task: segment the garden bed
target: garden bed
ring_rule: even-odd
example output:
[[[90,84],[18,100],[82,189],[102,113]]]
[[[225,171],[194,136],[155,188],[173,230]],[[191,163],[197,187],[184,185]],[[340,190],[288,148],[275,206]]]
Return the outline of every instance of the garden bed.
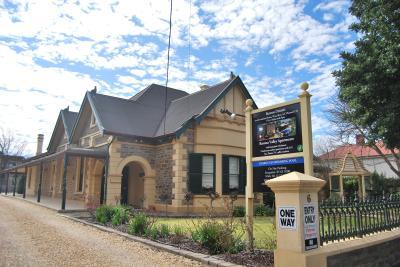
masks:
[[[256,249],[252,252],[244,250],[244,244],[242,238],[236,238],[236,230],[228,232],[228,238],[224,237],[227,232],[224,230],[230,226],[226,224],[229,220],[231,224],[236,222],[241,219],[229,218],[219,218],[175,219],[157,218],[148,216],[142,213],[138,214],[130,214],[128,220],[123,220],[117,224],[111,219],[101,223],[95,218],[81,218],[88,222],[108,227],[121,232],[130,234],[151,240],[158,243],[173,246],[185,250],[197,253],[216,256],[222,260],[237,264],[248,266],[273,266],[273,254],[272,250],[260,249]],[[237,239],[230,246],[224,248],[216,245],[231,239]],[[148,225],[144,228],[136,223],[141,215]],[[193,227],[198,230],[205,231],[201,233],[193,231]],[[187,225],[189,220],[192,225]],[[186,221],[186,227],[183,225]],[[205,225],[207,229],[203,229]]]

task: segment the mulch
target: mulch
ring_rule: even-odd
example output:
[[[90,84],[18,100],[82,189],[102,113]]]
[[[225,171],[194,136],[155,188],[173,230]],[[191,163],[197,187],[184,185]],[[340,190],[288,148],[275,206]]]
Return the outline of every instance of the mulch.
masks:
[[[228,253],[217,255],[222,259],[229,262],[241,265],[250,266],[274,266],[274,256],[273,251],[257,249],[253,251],[243,251],[234,254]],[[203,254],[210,255],[208,249],[203,247],[198,243],[189,238],[185,237],[179,237],[172,235],[168,237],[163,237],[153,241],[173,246],[190,251]],[[112,223],[106,223],[105,227],[106,226],[122,232],[127,233],[127,225],[125,224],[117,226],[112,225]],[[92,223],[99,224],[96,220],[85,218],[85,220]]]
[[[222,257],[225,261],[231,262],[237,264],[248,266],[274,266],[274,255],[272,251],[255,249],[254,251],[244,251],[234,254],[223,254]]]

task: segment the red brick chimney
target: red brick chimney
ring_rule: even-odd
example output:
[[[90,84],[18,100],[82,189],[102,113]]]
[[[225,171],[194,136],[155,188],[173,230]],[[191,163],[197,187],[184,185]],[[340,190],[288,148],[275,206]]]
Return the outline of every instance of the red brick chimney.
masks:
[[[358,134],[356,136],[356,143],[357,145],[361,145],[361,146],[365,144],[365,140],[363,136],[364,135]]]

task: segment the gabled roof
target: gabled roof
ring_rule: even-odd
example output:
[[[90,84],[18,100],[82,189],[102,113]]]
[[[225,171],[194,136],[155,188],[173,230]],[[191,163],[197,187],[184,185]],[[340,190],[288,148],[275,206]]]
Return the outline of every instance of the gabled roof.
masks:
[[[161,123],[155,135],[156,136],[162,136],[164,133],[164,122],[165,124],[165,134],[177,133],[179,135],[186,127],[188,122],[193,121],[200,123],[201,121],[208,113],[226,94],[226,93],[236,85],[240,86],[247,99],[248,98],[252,98],[241,80],[239,76],[235,77],[217,84],[206,89],[201,90],[181,98],[172,101],[168,109],[165,117]],[[254,103],[254,108],[258,107]]]
[[[218,102],[224,97],[227,92],[235,86],[239,86],[247,98],[252,98],[239,77],[232,77],[232,78],[203,90],[190,94],[183,91],[171,88],[166,88],[160,85],[152,84],[131,98],[126,99],[99,94],[94,90],[87,92],[80,111],[80,118],[83,107],[88,101],[96,119],[96,123],[102,133],[112,135],[134,137],[145,137],[152,138],[175,134],[179,135],[187,126],[189,122],[196,121],[198,124]],[[78,119],[75,124],[73,132],[75,132],[79,118]],[[164,130],[164,122],[165,124],[165,133]]]
[[[75,123],[78,116],[78,113],[67,110],[62,110],[61,113],[63,120],[65,130],[68,140],[70,139],[73,127]]]
[[[159,106],[161,103],[163,107],[164,106],[165,96],[166,91],[164,86],[159,85],[155,84],[151,84],[151,85],[147,87],[143,90],[139,92],[134,96],[129,99],[145,105],[150,105],[154,106],[155,105]],[[178,98],[184,97],[184,96],[188,95],[188,93],[184,91],[168,87],[167,88],[167,101],[168,103]]]
[[[47,150],[50,150],[52,145],[54,145],[55,140],[58,132],[62,133],[60,134],[64,134],[67,136],[67,140],[69,141],[71,137],[73,127],[78,116],[78,113],[76,112],[69,111],[69,107],[65,108],[67,109],[60,110],[58,118],[49,143]],[[61,131],[60,127],[62,127],[63,130],[64,128],[64,133],[59,132]]]
[[[336,165],[336,166],[330,175],[370,175],[371,173],[365,169],[365,168],[360,160],[350,151],[343,156],[343,157],[339,159]]]

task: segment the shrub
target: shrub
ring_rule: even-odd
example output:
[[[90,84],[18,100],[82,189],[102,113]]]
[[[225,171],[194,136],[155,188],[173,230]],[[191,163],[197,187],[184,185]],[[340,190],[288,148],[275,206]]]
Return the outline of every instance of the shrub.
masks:
[[[129,221],[129,211],[127,207],[121,206],[117,206],[113,208],[112,223],[115,226],[123,224]]]
[[[191,236],[194,241],[199,243],[203,246],[209,250],[210,254],[217,254],[226,252],[235,253],[240,251],[245,247],[240,237],[235,234],[236,227],[229,223],[220,222],[216,219],[211,219],[204,222],[198,223],[195,227],[195,229],[191,232]]]
[[[275,211],[274,208],[267,206],[261,205],[257,205],[255,208],[255,216],[273,216],[275,215]]]
[[[173,230],[172,228],[173,232],[174,235],[183,236],[185,235],[185,232],[183,228],[182,227],[178,225],[174,225]]]
[[[160,236],[165,238],[166,237],[170,236],[170,228],[169,226],[165,224],[161,224],[160,227]]]
[[[111,221],[113,214],[113,207],[107,205],[103,205],[96,208],[96,220],[101,223],[104,224],[105,224],[110,221]]]
[[[148,232],[151,227],[153,226],[154,222],[150,217],[143,213],[137,213],[130,221],[128,227],[128,232],[129,234],[138,235],[142,235]]]
[[[254,215],[257,216],[266,216],[267,211],[266,208],[267,210],[266,206],[262,205],[257,205],[255,208],[255,210]]]
[[[157,240],[159,236],[159,231],[157,227],[153,225],[153,226],[147,228],[145,232],[145,235],[149,237],[154,240]]]
[[[266,214],[264,215],[269,216],[275,216],[275,209],[271,207],[266,206],[265,208],[266,208],[265,210]]]
[[[245,207],[243,206],[235,206],[233,210],[233,214],[231,214],[235,217],[244,217],[246,212],[245,211]]]
[[[185,239],[185,233],[184,229],[180,226],[179,225],[175,225],[172,229],[173,234],[170,239],[173,244],[177,244],[181,242]]]

